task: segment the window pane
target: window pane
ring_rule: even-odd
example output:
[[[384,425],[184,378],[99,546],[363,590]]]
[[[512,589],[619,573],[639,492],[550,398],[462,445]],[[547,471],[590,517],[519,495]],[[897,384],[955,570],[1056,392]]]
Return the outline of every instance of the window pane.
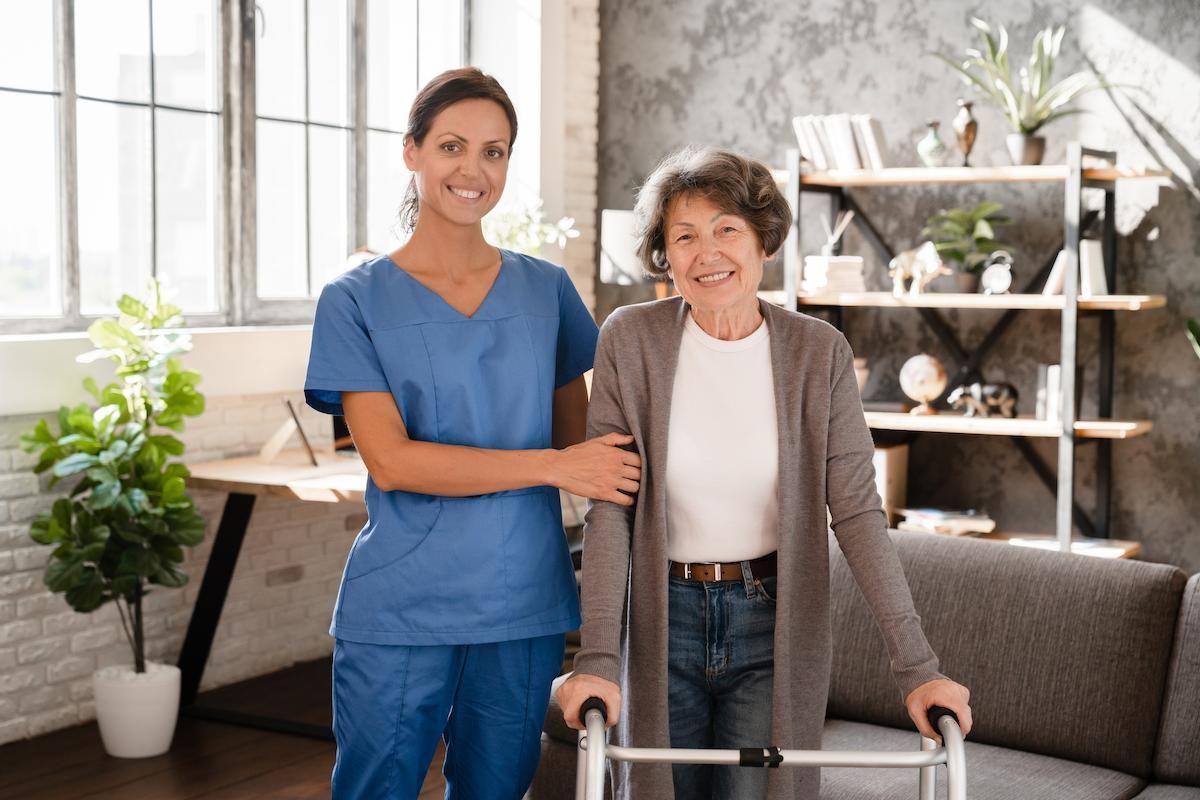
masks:
[[[309,0],[308,38],[309,44],[309,119],[332,124],[348,124],[348,48],[349,38],[347,0]]]
[[[158,103],[211,110],[219,109],[219,41],[217,9],[214,0],[154,0],[155,99]]]
[[[462,3],[457,0],[419,0],[420,35],[419,40],[419,84],[423,85],[442,71],[463,65]]]
[[[53,4],[49,2],[30,2],[26,0],[0,0],[0,85],[18,88],[52,90],[57,88],[54,65],[55,44],[54,39]]]
[[[257,28],[256,51],[256,108],[259,115],[303,119],[305,106],[304,17],[304,0],[257,0],[256,22]]]
[[[121,293],[141,294],[151,273],[151,212],[150,117],[147,109],[80,100],[77,108],[78,128],[78,183],[81,307],[84,314],[111,314]]]
[[[406,131],[408,112],[417,90],[417,31],[416,0],[370,0],[367,13],[368,126]]]
[[[132,101],[148,102],[150,97],[149,48],[149,3],[145,0],[77,0],[74,5],[76,54],[76,76],[77,90],[80,95]]]
[[[410,180],[410,175],[403,162],[403,135],[382,133],[372,131],[368,133],[367,207],[368,247],[377,252],[389,252],[397,248],[407,236],[400,233],[398,214],[401,203]]]
[[[308,291],[306,250],[305,185],[306,180],[304,126],[300,124],[265,121],[257,122],[257,293],[259,297],[284,298],[306,297]]]
[[[156,130],[157,186],[157,273],[169,287],[178,290],[176,301],[186,312],[210,312],[218,310],[217,292],[219,224],[218,217],[218,116],[158,109]]]
[[[310,254],[312,262],[312,293],[316,295],[329,279],[344,271],[350,249],[348,231],[349,198],[348,187],[348,131],[310,127]]]
[[[58,100],[52,97],[0,92],[0,120],[19,120],[19,124],[6,126],[4,147],[0,147],[0,176],[4,176],[0,198],[0,316],[22,316],[61,314],[60,267],[59,263],[55,117]]]

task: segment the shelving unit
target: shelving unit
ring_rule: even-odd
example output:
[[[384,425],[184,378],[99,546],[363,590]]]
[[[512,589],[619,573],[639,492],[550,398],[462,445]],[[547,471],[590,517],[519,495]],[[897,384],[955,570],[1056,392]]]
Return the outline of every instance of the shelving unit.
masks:
[[[1052,420],[966,417],[954,412],[923,416],[889,412],[865,412],[872,429],[926,433],[1008,436],[1056,498],[1054,542],[1059,550],[1128,556],[1137,552],[1135,543],[1110,541],[1111,473],[1111,442],[1145,434],[1153,428],[1150,421],[1112,419],[1116,312],[1133,312],[1165,306],[1162,295],[1113,295],[1078,297],[1079,248],[1083,232],[1097,219],[1097,212],[1083,213],[1083,192],[1091,189],[1105,194],[1101,235],[1108,288],[1116,290],[1115,189],[1119,180],[1138,179],[1163,180],[1167,172],[1118,167],[1115,153],[1093,150],[1071,143],[1066,164],[1005,167],[904,168],[801,173],[799,151],[788,151],[786,169],[776,173],[794,209],[793,228],[784,247],[784,291],[762,293],[762,297],[795,310],[799,305],[830,310],[838,328],[842,328],[844,308],[910,308],[918,313],[944,346],[952,367],[942,399],[958,385],[981,379],[982,359],[1020,312],[1048,311],[1060,314],[1062,376],[1059,403],[1063,418]],[[981,184],[1061,183],[1064,187],[1064,240],[1018,293],[999,295],[937,293],[897,297],[888,292],[817,295],[799,295],[801,262],[800,215],[803,194],[814,192],[828,195],[831,219],[844,209],[855,211],[855,225],[886,264],[896,255],[848,191],[855,188]],[[1099,330],[1099,396],[1097,420],[1074,419],[1079,315],[1096,316]],[[973,352],[966,349],[937,309],[1004,310],[1003,314]],[[1090,516],[1074,499],[1075,448],[1080,440],[1096,447],[1096,507]],[[1059,249],[1066,251],[1063,294],[1048,296],[1039,294]],[[1058,441],[1057,469],[1051,468],[1029,442],[1030,438],[1052,438]],[[998,533],[993,536],[1044,548],[1052,538],[1044,535]],[[1077,526],[1086,538],[1073,536]]]

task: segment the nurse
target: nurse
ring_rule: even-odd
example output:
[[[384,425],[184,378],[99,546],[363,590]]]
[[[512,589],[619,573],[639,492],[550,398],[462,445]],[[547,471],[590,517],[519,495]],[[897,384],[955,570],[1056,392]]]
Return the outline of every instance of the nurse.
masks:
[[[583,442],[587,401],[583,375],[593,365],[597,328],[563,269],[539,259],[495,249],[482,236],[481,219],[500,199],[517,130],[516,113],[502,86],[475,68],[443,72],[420,91],[411,109],[403,156],[413,176],[400,216],[411,237],[401,249],[351,269],[325,287],[318,303],[305,391],[308,404],[320,411],[345,416],[369,473],[366,492],[368,519],[350,551],[334,611],[333,706],[337,755],[331,786],[334,798],[416,798],[440,737],[445,738],[447,798],[521,798],[533,779],[551,682],[561,669],[565,633],[580,623],[574,574],[562,527],[558,490],[631,506],[641,467],[630,436],[610,435]]]

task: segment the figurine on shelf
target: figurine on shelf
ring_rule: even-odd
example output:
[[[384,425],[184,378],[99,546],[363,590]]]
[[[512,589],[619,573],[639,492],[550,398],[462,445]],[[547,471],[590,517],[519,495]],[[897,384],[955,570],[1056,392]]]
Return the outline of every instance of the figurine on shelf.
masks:
[[[970,417],[980,416],[985,417],[999,416],[1007,418],[1015,418],[1017,414],[1018,391],[1009,383],[987,384],[976,382],[959,386],[953,390],[946,400],[952,408],[963,411],[964,415]]]
[[[924,137],[917,143],[916,148],[922,163],[927,167],[939,167],[943,165],[949,151],[938,135],[937,130],[940,125],[939,120],[930,120],[927,124],[927,131]]]
[[[958,146],[963,155],[963,167],[969,166],[969,155],[974,145],[977,136],[978,124],[971,111],[973,103],[961,98],[957,101],[959,109],[952,123],[956,136]]]
[[[907,294],[914,297],[921,296],[928,284],[940,275],[950,274],[951,270],[945,266],[934,243],[928,241],[916,248],[902,252],[889,261],[889,271],[893,284],[892,294],[898,298]]]
[[[926,354],[919,354],[908,359],[901,368],[899,375],[899,381],[902,391],[919,404],[909,412],[915,415],[932,415],[938,412],[929,404],[940,396],[947,383],[947,376],[943,365],[935,358]]]

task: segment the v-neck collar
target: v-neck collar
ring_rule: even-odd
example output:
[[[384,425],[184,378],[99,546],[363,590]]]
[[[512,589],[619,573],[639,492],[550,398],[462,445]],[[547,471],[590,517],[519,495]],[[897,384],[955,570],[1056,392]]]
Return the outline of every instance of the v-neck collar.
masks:
[[[421,291],[433,298],[443,308],[459,320],[468,321],[482,318],[481,314],[489,304],[503,278],[510,255],[508,251],[501,248],[497,248],[500,254],[500,265],[490,287],[478,305],[471,314],[466,314],[453,306],[439,293],[425,284],[393,260],[389,253],[384,256],[392,269],[400,273]]]

